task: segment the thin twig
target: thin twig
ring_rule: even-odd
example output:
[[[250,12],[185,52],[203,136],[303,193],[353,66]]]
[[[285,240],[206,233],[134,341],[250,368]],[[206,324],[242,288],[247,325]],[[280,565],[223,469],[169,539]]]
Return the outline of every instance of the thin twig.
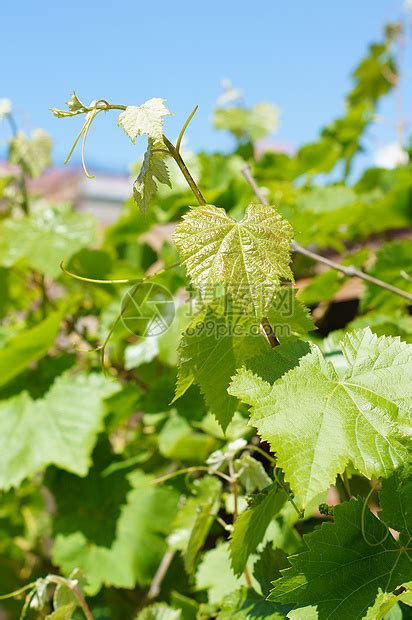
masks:
[[[87,620],[94,620],[94,618],[90,609],[86,601],[86,600],[80,591],[75,587],[70,587],[71,590],[76,597],[81,608]]]
[[[349,277],[357,277],[400,296],[412,303],[412,294],[388,283],[372,276],[358,269],[352,265],[344,265],[335,262],[306,248],[295,241],[291,241],[291,247],[295,252],[306,256],[319,263],[323,264],[344,274]],[[263,194],[257,184],[252,174],[249,166],[245,166],[241,172],[261,203],[268,206],[269,202]]]
[[[159,595],[161,588],[162,583],[173,560],[175,554],[175,550],[169,549],[164,555],[154,576],[149,589],[147,596],[147,600],[153,600]]]

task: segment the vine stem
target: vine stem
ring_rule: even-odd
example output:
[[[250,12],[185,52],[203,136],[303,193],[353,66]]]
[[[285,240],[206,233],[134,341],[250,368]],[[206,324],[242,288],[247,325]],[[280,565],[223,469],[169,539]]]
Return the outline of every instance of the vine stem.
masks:
[[[177,164],[199,204],[199,205],[203,206],[207,204],[206,200],[200,190],[190,173],[185,163],[176,147],[173,145],[165,135],[163,135],[163,141],[169,152]]]
[[[267,317],[262,317],[261,324],[262,327],[266,337],[272,349],[273,348],[274,348],[280,344],[269,321]]]
[[[374,277],[358,269],[352,265],[346,266],[331,260],[308,249],[295,241],[291,241],[291,246],[294,252],[301,254],[317,262],[325,265],[344,274],[349,277],[357,277],[361,279],[402,297],[412,303],[412,294],[409,293],[384,281]],[[263,204],[268,206],[269,202],[263,194],[256,182],[252,174],[249,166],[245,166],[242,171],[243,175],[258,199]]]

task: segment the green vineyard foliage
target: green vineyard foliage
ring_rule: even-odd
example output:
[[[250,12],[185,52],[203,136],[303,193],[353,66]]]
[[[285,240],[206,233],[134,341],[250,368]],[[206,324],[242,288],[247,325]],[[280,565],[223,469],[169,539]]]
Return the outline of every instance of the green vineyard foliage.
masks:
[[[383,40],[373,44],[353,73],[353,87],[345,100],[345,114],[324,126],[316,142],[302,146],[296,153],[260,152],[256,144],[278,126],[278,108],[264,101],[250,108],[235,103],[215,108],[213,126],[231,133],[234,148],[228,153],[186,153],[181,141],[197,109],[186,120],[175,144],[167,138],[168,107],[162,98],[153,98],[140,105],[113,105],[102,99],[85,105],[74,92],[64,109],[51,110],[68,127],[73,116],[83,123],[67,159],[81,142],[84,171],[88,177],[84,144],[98,114],[118,115],[118,124],[133,142],[148,143],[119,219],[102,230],[92,216],[41,195],[33,183],[51,163],[51,138],[39,130],[28,136],[17,130],[10,104],[0,104],[0,119],[14,131],[9,144],[9,169],[0,179],[0,307],[3,318],[0,327],[0,611],[5,618],[114,620],[407,619],[412,612],[412,486],[411,482],[412,354],[412,244],[407,232],[412,222],[412,164],[404,144],[404,161],[389,169],[370,167],[359,174],[355,163],[382,97],[390,95],[399,78],[393,48],[401,33],[397,24],[387,26]]]

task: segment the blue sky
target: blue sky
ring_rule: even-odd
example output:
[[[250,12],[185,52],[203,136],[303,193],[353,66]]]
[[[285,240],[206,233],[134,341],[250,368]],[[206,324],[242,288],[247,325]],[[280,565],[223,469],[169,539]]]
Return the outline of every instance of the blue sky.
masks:
[[[281,111],[281,125],[276,137],[278,141],[296,146],[316,137],[320,127],[343,111],[343,96],[350,87],[350,72],[364,53],[369,42],[380,37],[384,22],[399,17],[402,5],[401,0],[256,0],[252,3],[245,0],[169,1],[143,2],[138,0],[118,2],[89,0],[61,3],[27,0],[5,2],[1,10],[0,34],[3,58],[0,85],[0,96],[12,99],[19,125],[26,130],[42,127],[52,134],[55,142],[54,156],[56,163],[61,164],[79,127],[80,119],[55,119],[48,110],[49,106],[61,107],[73,88],[84,101],[102,98],[118,103],[137,105],[154,96],[166,98],[168,106],[175,116],[166,119],[167,134],[174,137],[185,118],[196,103],[201,107],[189,129],[189,146],[193,149],[213,149],[230,147],[230,137],[213,129],[209,121],[222,79],[229,78],[242,90],[247,104],[268,100],[278,105]],[[143,143],[134,147],[117,127],[114,113],[98,117],[88,137],[87,159],[91,166],[121,171],[142,152]],[[395,140],[391,128],[382,126],[376,130],[372,143]],[[387,102],[382,110],[390,123],[393,113],[392,102]],[[0,149],[4,150],[8,128],[0,126]]]

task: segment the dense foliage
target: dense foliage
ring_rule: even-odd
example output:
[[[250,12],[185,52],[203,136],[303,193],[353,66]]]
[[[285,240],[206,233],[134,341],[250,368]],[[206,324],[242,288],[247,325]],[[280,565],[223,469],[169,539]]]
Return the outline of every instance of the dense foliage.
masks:
[[[397,24],[388,26],[383,41],[372,45],[355,71],[344,115],[324,127],[317,142],[303,146],[293,155],[270,150],[258,155],[257,141],[272,131],[277,123],[277,109],[265,102],[250,109],[231,102],[215,109],[214,126],[232,132],[235,146],[232,153],[185,153],[181,140],[194,113],[189,117],[175,146],[163,133],[169,111],[162,99],[154,98],[139,106],[118,106],[101,99],[86,106],[74,93],[64,110],[52,110],[68,124],[78,115],[84,122],[73,148],[85,139],[97,114],[120,112],[118,122],[132,141],[148,139],[146,154],[137,171],[132,193],[116,223],[101,231],[92,217],[37,195],[31,183],[50,163],[51,140],[40,130],[29,137],[18,131],[9,104],[1,102],[0,114],[12,130],[7,173],[0,177],[0,306],[4,317],[0,330],[0,581],[3,611],[11,618],[143,620],[353,619],[408,619],[412,602],[412,485],[409,471],[412,397],[411,243],[407,231],[412,219],[412,167],[404,144],[403,160],[391,169],[370,167],[356,179],[352,168],[380,102],[400,81],[394,51],[401,33]],[[339,303],[352,272],[328,267],[298,249],[303,246],[378,279],[361,278],[348,303]],[[403,295],[382,286],[379,280],[405,291]]]

